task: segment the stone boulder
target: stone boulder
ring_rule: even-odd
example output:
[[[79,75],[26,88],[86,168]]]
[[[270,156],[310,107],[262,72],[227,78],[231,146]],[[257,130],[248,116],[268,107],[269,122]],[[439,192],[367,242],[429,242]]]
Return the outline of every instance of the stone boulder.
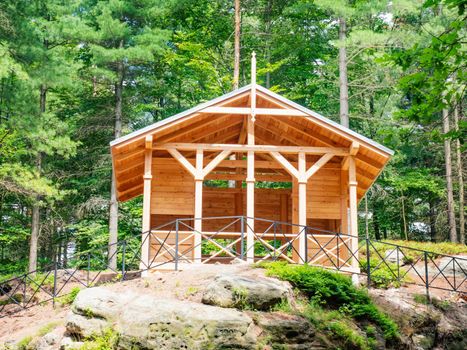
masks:
[[[397,251],[396,249],[390,249],[385,252],[385,261],[391,263],[397,263],[399,258],[399,265],[404,265],[404,258],[405,256],[401,250]]]
[[[454,264],[452,257],[445,257],[441,259],[438,265],[439,269],[446,275],[454,275],[454,270],[456,277],[462,278],[467,277],[467,256],[455,256]],[[434,273],[439,273],[438,269],[434,268]]]
[[[291,289],[289,284],[272,278],[252,278],[236,275],[217,276],[208,286],[203,293],[202,302],[209,305],[214,305],[226,308],[233,307],[241,309],[268,310],[273,306],[285,299],[290,295]]]
[[[85,337],[89,329],[83,327],[83,323],[87,321],[92,322],[98,321],[97,333],[108,328],[113,328],[119,337],[118,347],[124,349],[131,349],[135,348],[167,350],[172,349],[254,349],[256,341],[253,322],[250,317],[234,309],[227,309],[190,302],[171,299],[160,299],[147,294],[135,294],[131,293],[119,294],[100,287],[83,290],[79,293],[72,307],[73,313],[68,320],[67,329],[70,334],[80,337]]]
[[[318,337],[316,335],[316,330],[310,322],[304,318],[298,316],[279,313],[259,313],[256,317],[257,324],[265,334],[261,334],[268,339],[273,349],[278,348],[297,349],[319,349],[326,348],[326,344]]]

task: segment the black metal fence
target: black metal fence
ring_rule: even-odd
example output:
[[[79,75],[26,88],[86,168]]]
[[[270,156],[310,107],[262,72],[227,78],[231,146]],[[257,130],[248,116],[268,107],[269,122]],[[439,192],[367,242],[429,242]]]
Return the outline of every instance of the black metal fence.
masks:
[[[57,261],[36,271],[23,274],[0,282],[0,318],[45,302],[55,303],[77,288],[85,288],[111,281],[121,281],[139,277],[150,269],[179,269],[191,264],[205,264],[242,262],[285,261],[289,263],[302,263],[348,273],[366,276],[366,285],[376,287],[399,286],[403,284],[414,284],[424,287],[428,296],[430,289],[436,289],[467,294],[467,258],[446,255],[412,248],[387,242],[378,241],[284,222],[240,216],[177,219],[154,228],[150,231],[86,253],[76,254],[69,258],[65,267]]]

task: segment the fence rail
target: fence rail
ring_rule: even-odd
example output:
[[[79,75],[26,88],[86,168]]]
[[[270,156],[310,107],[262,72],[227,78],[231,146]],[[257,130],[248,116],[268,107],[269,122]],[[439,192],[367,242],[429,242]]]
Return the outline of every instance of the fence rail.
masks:
[[[136,278],[151,269],[179,269],[191,264],[229,263],[237,259],[250,262],[283,261],[290,263],[304,263],[346,273],[365,275],[368,287],[390,283],[396,286],[403,284],[414,284],[424,287],[429,298],[430,288],[467,294],[467,258],[426,251],[392,243],[363,238],[285,222],[240,216],[178,219],[158,226],[149,231],[86,253],[76,254],[68,260],[67,267],[56,261],[38,270],[20,275],[0,282],[0,318],[49,301],[54,304],[77,287],[85,288],[111,281],[121,281]],[[201,220],[203,230],[195,230],[195,220]],[[117,260],[117,266],[108,265],[111,260]],[[303,250],[299,248],[300,241],[306,246]]]

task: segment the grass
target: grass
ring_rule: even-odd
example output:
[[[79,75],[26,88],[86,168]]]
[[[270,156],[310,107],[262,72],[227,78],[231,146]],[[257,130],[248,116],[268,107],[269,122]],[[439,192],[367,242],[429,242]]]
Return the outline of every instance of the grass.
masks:
[[[344,348],[371,349],[375,342],[373,329],[378,330],[387,342],[397,342],[399,338],[399,332],[396,323],[376,307],[365,290],[356,288],[349,277],[320,268],[303,265],[292,265],[282,262],[260,263],[259,265],[267,270],[267,274],[290,282],[293,286],[301,291],[308,298],[308,304],[300,313],[307,318],[319,329],[327,332],[329,336],[339,339],[343,344]],[[366,325],[366,330],[370,326],[370,333],[360,332],[356,328],[357,323]]]
[[[49,333],[57,327],[57,326],[61,323],[57,321],[53,321],[40,328],[37,333],[37,336],[41,337]]]
[[[17,343],[16,348],[19,350],[27,350],[30,343],[32,342],[33,338],[32,336],[27,336]]]
[[[67,294],[58,298],[57,301],[61,306],[64,306],[71,305],[74,301],[81,289],[78,287],[73,287],[71,291]]]

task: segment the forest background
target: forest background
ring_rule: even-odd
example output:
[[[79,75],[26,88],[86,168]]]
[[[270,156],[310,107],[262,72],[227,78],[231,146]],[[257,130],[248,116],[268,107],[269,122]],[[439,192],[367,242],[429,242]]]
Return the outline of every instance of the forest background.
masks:
[[[111,140],[228,92],[249,82],[250,55],[255,50],[258,61],[258,83],[395,150],[394,157],[360,204],[360,233],[377,239],[396,238],[415,240],[465,242],[464,195],[466,121],[464,117],[466,78],[466,1],[458,0],[288,0],[14,0],[0,1],[0,275],[30,269],[53,260],[58,248],[65,254],[72,243],[77,252],[85,252],[141,231],[141,198],[117,204],[113,188],[109,144]]]

